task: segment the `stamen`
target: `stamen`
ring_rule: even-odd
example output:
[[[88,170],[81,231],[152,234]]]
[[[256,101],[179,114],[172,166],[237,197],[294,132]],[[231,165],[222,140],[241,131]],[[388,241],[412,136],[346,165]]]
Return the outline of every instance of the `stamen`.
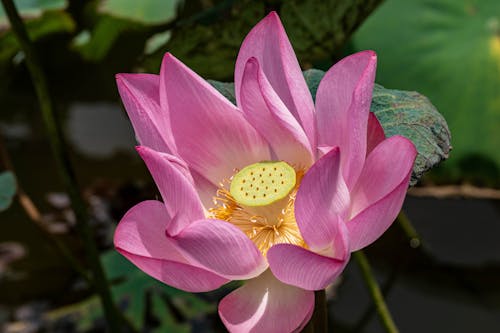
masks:
[[[232,177],[232,181],[223,180],[224,186],[218,189],[214,198],[214,207],[209,210],[209,217],[230,222],[244,232],[256,245],[264,256],[274,244],[287,243],[305,247],[307,246],[302,238],[295,219],[294,210],[294,204],[297,191],[304,172],[303,170],[297,171],[284,162],[264,162],[251,165],[243,169]],[[258,205],[248,205],[245,200],[237,199],[233,193],[235,188],[237,195],[244,197],[252,203],[261,203]],[[282,189],[281,180],[285,181],[285,185],[294,184],[290,189]],[[293,171],[293,177],[291,177],[288,167]],[[252,178],[256,178],[254,187]],[[268,176],[271,171],[271,182]],[[247,177],[240,177],[242,173]],[[268,199],[272,196],[273,200]]]

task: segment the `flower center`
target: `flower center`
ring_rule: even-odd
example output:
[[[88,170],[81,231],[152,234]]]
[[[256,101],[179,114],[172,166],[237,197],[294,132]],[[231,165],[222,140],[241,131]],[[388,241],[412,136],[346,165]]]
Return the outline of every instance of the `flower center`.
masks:
[[[284,161],[267,161],[249,165],[239,171],[228,180],[222,182],[214,198],[214,207],[209,210],[209,217],[227,221],[238,227],[254,242],[261,252],[265,255],[271,246],[281,243],[287,243],[305,247],[305,243],[301,236],[295,219],[294,210],[295,197],[303,175],[303,170],[296,170]]]
[[[296,185],[296,172],[290,165],[285,162],[263,162],[250,165],[244,168],[233,176],[230,187],[230,193],[237,202],[246,206],[265,206],[273,203],[286,197]]]

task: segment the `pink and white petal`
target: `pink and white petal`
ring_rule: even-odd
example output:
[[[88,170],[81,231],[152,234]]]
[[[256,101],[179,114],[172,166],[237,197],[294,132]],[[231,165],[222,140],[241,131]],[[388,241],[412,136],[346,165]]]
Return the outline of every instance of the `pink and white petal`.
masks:
[[[256,58],[262,67],[262,69],[270,84],[304,130],[312,147],[316,146],[315,114],[313,101],[295,54],[281,22],[276,12],[271,12],[250,31],[243,42],[237,58],[235,70],[235,89],[237,102],[241,107],[242,82],[247,61],[252,57]]]
[[[316,252],[322,250],[331,246],[332,242],[340,231],[339,225],[343,224],[349,207],[349,193],[340,173],[340,153],[338,147],[335,147],[316,162],[308,171],[303,178],[296,197],[295,206],[295,214],[298,226],[302,236],[311,250]]]
[[[305,317],[303,321],[299,327],[293,331],[293,333],[297,333],[302,332],[311,319],[314,312],[314,305],[310,310],[308,314]]]
[[[367,151],[366,155],[368,156],[372,150],[386,138],[384,131],[380,123],[374,113],[370,111],[368,120],[367,141]]]
[[[178,252],[174,244],[168,240],[165,234],[170,218],[169,214],[165,206],[161,201],[149,200],[140,203],[131,208],[120,221],[114,233],[114,244],[116,248],[138,256],[160,259],[165,259],[184,262],[186,261],[182,254]]]
[[[208,83],[170,54],[168,52],[163,59],[160,76],[160,99],[162,107],[169,108],[173,135],[177,143],[177,152],[190,167],[216,185],[222,180],[231,176],[235,169],[243,168],[247,165],[270,158],[268,145],[258,133],[244,118],[241,112]]]
[[[269,143],[277,159],[283,160],[295,165],[306,167],[311,164],[313,158],[309,141],[304,131],[297,121],[287,109],[267,80],[256,58],[250,58],[246,65],[241,84],[240,99],[240,105],[247,120]]]
[[[198,193],[200,199],[202,203],[206,210],[213,207],[214,203],[213,201],[217,191],[218,187],[207,179],[199,174],[199,173],[193,170],[192,169],[191,173],[194,180],[194,185]]]
[[[178,159],[174,156],[157,152],[147,147],[139,146],[137,150],[145,162],[153,178],[159,189],[171,220],[166,226],[167,233],[172,237],[177,234],[194,221],[202,218],[205,216],[202,204],[194,186],[192,178],[188,178],[185,170],[180,168]]]
[[[116,80],[120,95],[128,115],[132,123],[137,139],[141,145],[144,145],[159,151],[170,153],[175,151],[175,143],[170,128],[168,113],[168,109],[163,109],[160,107],[159,86],[159,76],[151,74],[116,74]]]
[[[328,256],[315,253],[301,247],[290,244],[277,244],[270,248],[267,254],[267,258],[272,272],[282,282],[307,290],[320,290],[325,288],[334,281],[343,271],[349,260],[350,253],[347,243],[342,245],[342,257],[339,259]],[[341,239],[347,239],[346,237]]]
[[[257,333],[263,332],[284,333],[289,333],[295,331],[304,326],[311,317],[314,307],[314,293],[309,291],[285,284],[276,279],[270,271],[266,271],[260,276],[254,279],[248,281],[241,287],[231,293],[221,300],[219,307],[219,315],[229,332],[233,332],[244,333],[248,332]]]
[[[346,223],[349,233],[351,250],[355,251],[370,245],[386,231],[392,223],[401,209],[409,183],[413,165],[417,152],[413,144],[408,139],[398,136],[394,136],[385,140],[375,148],[368,158],[359,182],[353,195],[353,208],[352,212],[354,216],[350,221]]]
[[[316,109],[319,143],[320,145],[339,146],[342,152],[342,159],[341,163],[342,173],[349,189],[353,187],[361,171],[366,156],[367,138],[367,126],[376,69],[376,54],[372,51],[363,51],[347,57],[335,64],[325,75],[319,85],[316,98]]]
[[[318,146],[317,149],[316,154],[318,159],[322,157],[334,148],[335,147],[329,146]]]
[[[193,222],[179,234],[171,239],[179,250],[191,262],[196,262],[198,266],[202,267],[228,279],[239,280],[249,279],[260,275],[267,267],[267,262],[255,245],[240,229],[225,221],[210,219],[206,219]]]
[[[170,286],[189,292],[204,292],[214,290],[230,281],[204,269],[193,266],[185,263],[162,259],[158,259],[147,257],[143,257],[126,251],[121,249],[117,249],[120,253],[133,263],[144,272],[158,280]]]
[[[165,205],[158,201],[151,200],[142,202],[131,208],[119,223],[114,235],[114,245],[118,251],[143,271],[157,279],[169,285],[186,291],[197,292],[213,290],[228,282],[228,280],[204,269],[191,265],[187,260],[177,249],[174,243],[166,236],[164,232],[170,218]]]
[[[410,172],[407,177],[390,193],[385,197],[381,199],[364,210],[357,215],[347,223],[347,228],[349,232],[349,236],[351,247],[351,251],[356,251],[362,249],[377,240],[390,226],[397,216],[402,207],[411,174]]]
[[[351,209],[350,216],[354,217],[361,211],[382,198],[395,189],[411,172],[417,152],[415,146],[411,141],[404,137],[397,135],[389,138],[378,144],[367,158],[361,174],[356,185],[351,192]]]

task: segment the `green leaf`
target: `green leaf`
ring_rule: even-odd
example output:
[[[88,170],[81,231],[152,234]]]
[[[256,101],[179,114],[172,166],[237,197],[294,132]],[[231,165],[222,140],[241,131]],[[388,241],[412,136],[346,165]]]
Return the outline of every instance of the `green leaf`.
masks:
[[[208,80],[209,83],[216,89],[225,97],[234,104],[236,105],[235,91],[234,84],[233,82],[221,82],[213,80]]]
[[[151,72],[156,72],[165,52],[169,51],[191,68],[202,76],[217,79],[226,79],[232,76],[234,68],[235,59],[242,42],[247,33],[268,13],[265,2],[245,0],[246,1],[225,1],[205,11],[210,14],[201,13],[197,18],[186,20],[174,29],[170,40],[157,52],[147,57],[142,66]],[[309,1],[297,0],[286,1],[282,0],[273,1],[273,7],[279,8],[279,13],[286,30],[299,59],[305,67],[311,67],[312,62],[324,60],[339,52],[352,33],[381,0],[313,0]]]
[[[11,204],[13,198],[16,193],[16,181],[14,176],[12,172],[8,171],[3,171],[5,172],[0,173],[0,211],[6,210]]]
[[[137,25],[129,22],[130,21],[109,16],[101,16],[98,20],[91,33],[85,31],[74,38],[72,47],[81,54],[83,58],[89,61],[97,62],[103,59],[111,49],[118,38],[123,32],[128,31],[137,27]]]
[[[216,306],[203,300],[195,294],[182,291],[166,285],[147,275],[116,251],[111,250],[101,255],[101,260],[107,276],[111,283],[111,291],[115,302],[132,325],[137,331],[166,332],[173,332],[186,333],[190,331],[189,321],[190,321],[216,311]],[[51,311],[50,320],[55,321],[69,317],[78,318],[75,331],[82,332],[95,330],[94,323],[103,319],[103,314],[98,297],[95,295],[79,303]],[[154,327],[146,326],[154,323]]]
[[[146,293],[152,294],[152,302],[156,304],[164,297],[168,298],[178,305],[178,309],[186,319],[191,319],[204,313],[215,311],[215,307],[199,298],[194,294],[185,292],[168,286],[152,278],[140,270],[116,251],[112,250],[102,255],[101,258],[106,274],[110,280],[115,282],[112,287],[112,294],[118,304],[126,304],[124,311],[125,315],[129,318],[136,328],[143,328],[145,324],[144,315],[146,312]],[[189,330],[185,323],[178,323],[171,312],[165,311],[160,314],[158,309],[153,308],[154,315],[160,322],[160,327],[168,327],[171,331],[180,332],[188,332]]]
[[[376,115],[382,126],[387,137],[399,134],[405,136],[415,144],[418,152],[411,179],[411,184],[414,185],[423,174],[443,160],[447,158],[450,150],[450,133],[446,121],[426,97],[416,92],[412,92],[386,89],[376,84],[374,88],[371,109]],[[326,72],[315,69],[311,69],[303,72],[307,84],[314,99],[315,98],[318,85]],[[235,104],[234,83],[225,83],[209,80],[210,84]]]
[[[283,1],[280,10],[280,16],[282,21],[289,36],[295,51],[302,62],[311,62],[318,60],[331,59],[333,55],[338,54],[351,35],[370,13],[378,7],[382,0],[374,0],[370,1],[364,0],[310,0],[306,1],[300,0]]]
[[[66,8],[68,4],[66,0],[18,0],[14,1],[19,13],[22,18],[27,20],[31,19],[40,18],[45,11],[52,10],[61,10]],[[0,6],[0,31],[8,29],[10,25],[7,17],[4,11],[3,6]]]
[[[496,177],[500,168],[500,129],[500,1],[496,0],[387,0],[373,16],[368,19],[354,38],[354,45],[359,49],[374,49],[378,54],[378,72],[377,81],[386,86],[419,91],[429,97],[447,120],[453,135],[453,157],[445,164],[461,171],[461,178],[467,177],[466,171],[462,166],[467,159],[474,157],[474,162],[468,164],[477,170],[485,165],[496,165]]]
[[[315,101],[317,89],[321,80],[325,74],[325,72],[317,69],[310,69],[303,72],[304,77],[308,87],[314,100]]]
[[[426,97],[416,92],[387,89],[379,85],[375,85],[371,107],[371,111],[375,113],[383,128],[386,136],[390,137],[394,135],[403,135],[412,141],[416,146],[418,153],[413,169],[411,184],[413,185],[421,178],[424,173],[432,168],[448,157],[451,148],[450,141],[450,133],[446,121]]]
[[[139,23],[153,25],[166,23],[174,19],[177,14],[177,8],[184,2],[181,0],[111,0],[105,0],[100,2],[98,9],[99,12],[105,14],[118,18],[131,20]]]

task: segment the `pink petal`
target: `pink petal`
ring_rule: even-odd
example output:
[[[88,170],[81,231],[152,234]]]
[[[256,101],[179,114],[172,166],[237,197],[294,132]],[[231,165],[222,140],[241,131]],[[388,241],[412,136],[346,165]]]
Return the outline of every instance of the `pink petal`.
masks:
[[[205,292],[214,290],[230,281],[204,269],[193,266],[189,264],[168,260],[143,257],[118,249],[120,253],[133,263],[144,272],[158,280],[172,287],[189,292]]]
[[[343,224],[349,205],[349,193],[340,173],[340,155],[338,147],[335,147],[316,162],[308,171],[305,175],[302,181],[298,191],[295,203],[295,214],[298,226],[302,236],[310,249],[316,252],[329,247],[332,243],[339,231],[339,224]]]
[[[349,189],[353,187],[360,173],[365,160],[367,143],[367,127],[376,67],[376,54],[372,51],[363,51],[345,58],[336,64],[326,73],[319,86],[317,92],[316,103],[319,144],[327,146],[339,146],[342,153],[341,167],[344,178]]]
[[[168,234],[172,236],[177,234],[192,222],[199,219],[204,218],[204,212],[202,204],[194,187],[192,179],[186,169],[182,167],[182,162],[175,157],[164,153],[160,153],[146,147],[138,146],[137,150],[145,162],[153,178],[159,189],[166,206],[169,216],[171,220],[166,227]]]
[[[304,129],[312,147],[316,147],[316,141],[314,113],[314,106],[311,95],[305,82],[301,69],[285,31],[276,12],[272,12],[256,25],[249,33],[243,42],[238,55],[235,70],[235,88],[238,105],[241,105],[242,82],[247,61],[253,57],[257,59],[261,66],[272,87],[286,106]]]
[[[267,267],[267,263],[262,255],[255,245],[241,230],[229,223],[224,221],[212,219],[196,220],[173,239],[178,249],[192,262],[196,262],[200,265],[219,275],[229,279],[248,279],[260,275]]]
[[[191,172],[194,181],[194,185],[197,190],[200,199],[203,205],[207,209],[212,208],[214,204],[213,201],[215,196],[218,189],[218,187],[207,179],[195,171],[193,169]]]
[[[300,329],[311,317],[314,307],[314,293],[291,286],[282,283],[273,276],[271,272],[267,271],[260,276],[245,283],[245,285],[234,291],[221,300],[219,307],[219,314],[222,320],[229,332],[250,332],[259,333],[263,332],[284,333],[289,333]]]
[[[268,145],[244,118],[241,112],[208,83],[167,52],[163,60],[160,77],[160,98],[162,107],[169,108],[173,134],[177,144],[177,152],[188,165],[215,185],[234,174],[234,170],[270,158]]]
[[[114,234],[114,241],[115,247],[140,256],[181,261],[185,261],[184,257],[178,252],[173,244],[166,238],[164,233],[168,224],[170,219],[169,214],[164,204],[158,201],[150,200],[139,203],[130,209],[121,220]]]
[[[160,107],[159,90],[159,76],[150,74],[118,74],[116,77],[117,84],[123,103],[134,128],[137,138],[141,145],[144,145],[159,151],[170,153],[175,151],[175,144],[172,136],[168,119],[168,109],[163,109]]]
[[[404,137],[397,135],[389,138],[381,142],[371,153],[367,158],[361,174],[356,185],[351,192],[351,209],[350,216],[353,217],[361,211],[385,196],[397,187],[411,172],[417,152],[412,142]]]
[[[295,165],[308,166],[312,163],[312,156],[310,144],[303,130],[295,119],[277,95],[267,80],[258,63],[255,58],[250,58],[246,65],[242,81],[240,96],[241,97],[240,104],[246,118],[270,144],[274,152],[278,159],[283,160]]]
[[[366,155],[368,156],[373,149],[380,143],[385,139],[385,134],[383,129],[380,123],[374,113],[370,112],[368,120],[367,143],[367,151]]]
[[[399,136],[394,136],[385,140],[375,148],[368,157],[362,173],[351,197],[352,201],[351,216],[355,216],[347,223],[352,251],[358,250],[372,243],[386,231],[395,219],[402,206],[411,175],[412,168],[417,152],[411,141]]]
[[[229,281],[207,270],[190,265],[181,253],[176,249],[174,244],[165,236],[164,232],[169,220],[169,215],[164,205],[158,201],[144,201],[131,208],[119,223],[114,235],[114,245],[118,251],[146,273],[167,284],[183,290],[197,292],[213,290]]]
[[[267,254],[267,258],[272,272],[282,282],[307,290],[320,290],[325,288],[330,284],[341,274],[348,262],[350,253],[347,243],[347,237],[339,238],[339,244],[342,249],[339,259],[315,253],[301,247],[290,244],[277,244],[270,249]]]

